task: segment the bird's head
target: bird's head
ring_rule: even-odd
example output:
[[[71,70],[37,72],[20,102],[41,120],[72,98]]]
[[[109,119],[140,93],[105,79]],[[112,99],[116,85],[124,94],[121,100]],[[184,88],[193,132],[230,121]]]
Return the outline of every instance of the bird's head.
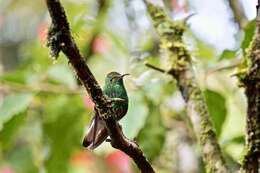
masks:
[[[123,77],[128,75],[130,74],[121,74],[117,72],[111,72],[107,74],[105,81],[105,83],[110,85],[113,84],[111,85],[115,84],[119,84],[123,83]]]

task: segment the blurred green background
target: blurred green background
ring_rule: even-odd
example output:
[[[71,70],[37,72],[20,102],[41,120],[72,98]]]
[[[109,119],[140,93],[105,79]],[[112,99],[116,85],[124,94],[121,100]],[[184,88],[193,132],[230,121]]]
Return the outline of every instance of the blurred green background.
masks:
[[[80,84],[65,56],[61,52],[58,59],[50,59],[46,44],[46,36],[50,20],[44,0],[0,0],[0,173],[133,173],[139,171],[127,156],[116,150],[106,143],[93,152],[84,149],[81,144],[84,133],[87,129],[93,110],[93,104],[84,89]],[[131,73],[130,77],[125,78],[125,82],[130,98],[130,106],[127,114],[121,121],[126,136],[137,141],[155,168],[160,173],[204,173],[204,167],[192,128],[185,111],[185,104],[177,88],[175,82],[171,77],[149,69],[143,64],[147,62],[166,69],[168,65],[165,56],[159,49],[159,39],[153,29],[142,0],[123,1],[113,0],[104,6],[100,6],[99,1],[85,0],[62,0],[71,26],[72,33],[78,45],[90,68],[102,86],[105,75],[111,71],[117,71],[123,73]],[[236,77],[232,76],[241,62],[254,32],[254,22],[256,1],[237,0],[239,14],[234,13],[234,8],[230,5],[232,0],[223,0],[215,2],[204,0],[164,0],[169,15],[176,20],[184,19],[190,14],[196,14],[188,20],[184,39],[192,56],[197,78],[204,93],[220,144],[228,163],[234,170],[238,168],[238,162],[242,155],[244,143],[246,104],[246,99]]]

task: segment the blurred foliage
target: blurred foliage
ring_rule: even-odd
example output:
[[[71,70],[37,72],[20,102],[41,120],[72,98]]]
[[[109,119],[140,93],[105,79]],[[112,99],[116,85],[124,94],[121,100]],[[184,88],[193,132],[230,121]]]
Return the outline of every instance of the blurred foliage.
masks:
[[[191,53],[195,58],[200,60],[201,61],[206,61],[213,60],[216,56],[216,51],[212,45],[208,44],[204,41],[196,36],[192,31],[188,29],[185,33],[184,36],[184,41],[186,41],[187,45],[191,45]]]
[[[3,126],[3,124],[7,122],[11,119],[13,118],[13,116],[19,113],[24,111],[29,105],[32,99],[32,94],[17,94],[13,95],[6,96],[0,108],[0,131],[2,130]]]
[[[73,106],[76,105],[81,105],[82,100],[77,97],[60,96],[59,98],[53,97],[48,99],[45,103],[43,108],[46,112],[42,112],[50,117],[44,122],[43,127],[44,138],[48,139],[50,146],[51,153],[46,162],[46,168],[47,172],[53,173],[58,172],[64,172],[64,173],[68,172],[68,165],[67,163],[70,159],[71,152],[76,149],[81,145],[81,138],[82,130],[85,124],[83,122],[84,114],[85,110],[83,106]],[[69,109],[63,109],[67,107]]]
[[[253,20],[251,21],[246,25],[244,29],[244,33],[245,35],[243,40],[241,44],[241,47],[244,53],[245,53],[246,49],[248,48],[251,41],[254,35],[256,26],[256,20]]]
[[[140,145],[147,158],[150,160],[152,160],[156,159],[160,152],[163,146],[165,140],[166,130],[162,121],[162,117],[161,116],[160,111],[152,101],[147,100],[149,108],[148,116],[145,124],[142,129],[139,133],[137,137],[138,144]]]
[[[220,94],[214,91],[210,90],[208,90],[204,91],[205,96],[206,100],[206,101],[210,115],[212,118],[214,126],[215,127],[217,136],[219,136],[221,133],[223,124],[225,121],[227,113],[226,102],[224,97]]]
[[[117,172],[128,173],[138,172],[130,158],[114,149],[106,143],[93,152],[85,150],[81,145],[82,139],[91,117],[93,107],[84,89],[80,84],[65,56],[61,53],[57,60],[50,59],[46,43],[46,33],[50,22],[44,1],[35,1],[7,0],[0,2],[0,173],[7,169],[12,173],[54,173],[58,172],[79,173],[93,172],[102,173],[113,173]],[[107,10],[97,21],[99,14],[98,1],[84,0],[73,1],[69,0],[64,0],[63,3],[69,20],[73,36],[99,83],[103,85],[105,75],[111,71],[117,71],[123,73],[131,73],[130,77],[124,78],[130,100],[128,113],[120,122],[127,137],[135,139],[156,168],[162,173],[185,172],[185,168],[191,168],[195,173],[203,172],[201,161],[195,159],[200,158],[193,132],[185,111],[185,106],[176,85],[176,81],[169,76],[150,69],[143,64],[147,62],[162,68],[169,66],[164,53],[160,51],[158,38],[152,28],[144,6],[140,0],[128,1],[113,0]],[[232,65],[231,60],[242,54],[249,45],[255,29],[254,19],[245,28],[243,37],[237,38],[236,42],[241,48],[218,50],[206,40],[200,38],[192,29],[187,29],[184,39],[194,59],[195,69],[199,83],[203,88],[208,107],[221,145],[232,167],[237,167],[236,161],[241,155],[244,142],[244,132],[246,108],[245,98],[235,79],[229,76],[234,73],[233,69],[221,71],[215,70],[210,75],[206,72],[224,62],[227,66]],[[175,13],[189,11],[188,3],[180,4],[174,0],[166,4],[179,4],[169,9]],[[163,154],[171,165],[159,162],[157,158],[163,158]],[[161,151],[169,146],[171,150]]]
[[[236,57],[237,51],[235,50],[224,50],[220,56],[220,60],[227,59],[232,59]]]

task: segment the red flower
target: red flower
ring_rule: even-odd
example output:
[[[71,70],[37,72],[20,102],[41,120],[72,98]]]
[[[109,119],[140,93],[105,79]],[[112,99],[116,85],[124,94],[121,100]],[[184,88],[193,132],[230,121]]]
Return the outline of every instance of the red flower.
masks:
[[[8,167],[6,167],[1,169],[0,168],[0,173],[15,173],[15,172],[12,168]]]
[[[92,43],[92,48],[93,52],[99,54],[103,54],[107,52],[109,50],[110,46],[109,42],[108,41],[105,37],[101,36],[97,36],[94,40],[93,45]]]
[[[186,1],[182,3],[179,2],[179,0],[172,0],[171,3],[172,6],[175,12],[178,13],[182,12],[187,13],[188,11],[188,5]]]
[[[2,17],[0,14],[0,28],[4,22],[5,19],[3,15]]]
[[[48,22],[44,21],[42,22],[38,25],[37,31],[37,35],[39,40],[41,44],[44,44],[45,43],[47,39],[47,35],[48,27],[49,26]]]
[[[89,96],[85,95],[87,96],[84,96],[83,101],[85,106],[89,109],[93,110],[95,105]]]
[[[109,166],[113,167],[112,168],[109,173],[133,173],[132,168],[131,170],[131,165],[130,158],[124,153],[120,151],[117,151],[110,153],[105,159]]]

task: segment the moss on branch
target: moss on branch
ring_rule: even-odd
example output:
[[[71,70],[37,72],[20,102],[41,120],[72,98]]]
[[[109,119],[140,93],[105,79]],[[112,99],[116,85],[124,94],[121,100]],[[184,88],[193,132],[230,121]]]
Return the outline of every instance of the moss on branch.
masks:
[[[244,78],[242,80],[247,98],[247,102],[248,106],[247,110],[246,127],[247,132],[246,135],[246,142],[245,153],[241,163],[241,168],[240,173],[251,173],[258,172],[260,168],[260,13],[258,8],[258,12],[256,20],[256,30],[255,35],[248,49],[246,57],[249,62],[250,60],[250,66],[249,66]]]
[[[185,21],[172,21],[166,14],[163,8],[155,5],[147,1],[144,2],[147,6],[148,12],[151,18],[155,29],[160,38],[161,43],[160,46],[161,49],[166,52],[168,59],[169,68],[165,72],[172,75],[177,81],[178,85],[183,97],[186,102],[187,108],[187,112],[190,118],[201,148],[204,162],[205,163],[207,172],[211,173],[215,172],[220,173],[224,173],[228,172],[217,139],[212,123],[210,119],[209,114],[204,97],[199,87],[195,77],[191,62],[191,56],[184,43],[182,39],[183,34],[185,30]]]

